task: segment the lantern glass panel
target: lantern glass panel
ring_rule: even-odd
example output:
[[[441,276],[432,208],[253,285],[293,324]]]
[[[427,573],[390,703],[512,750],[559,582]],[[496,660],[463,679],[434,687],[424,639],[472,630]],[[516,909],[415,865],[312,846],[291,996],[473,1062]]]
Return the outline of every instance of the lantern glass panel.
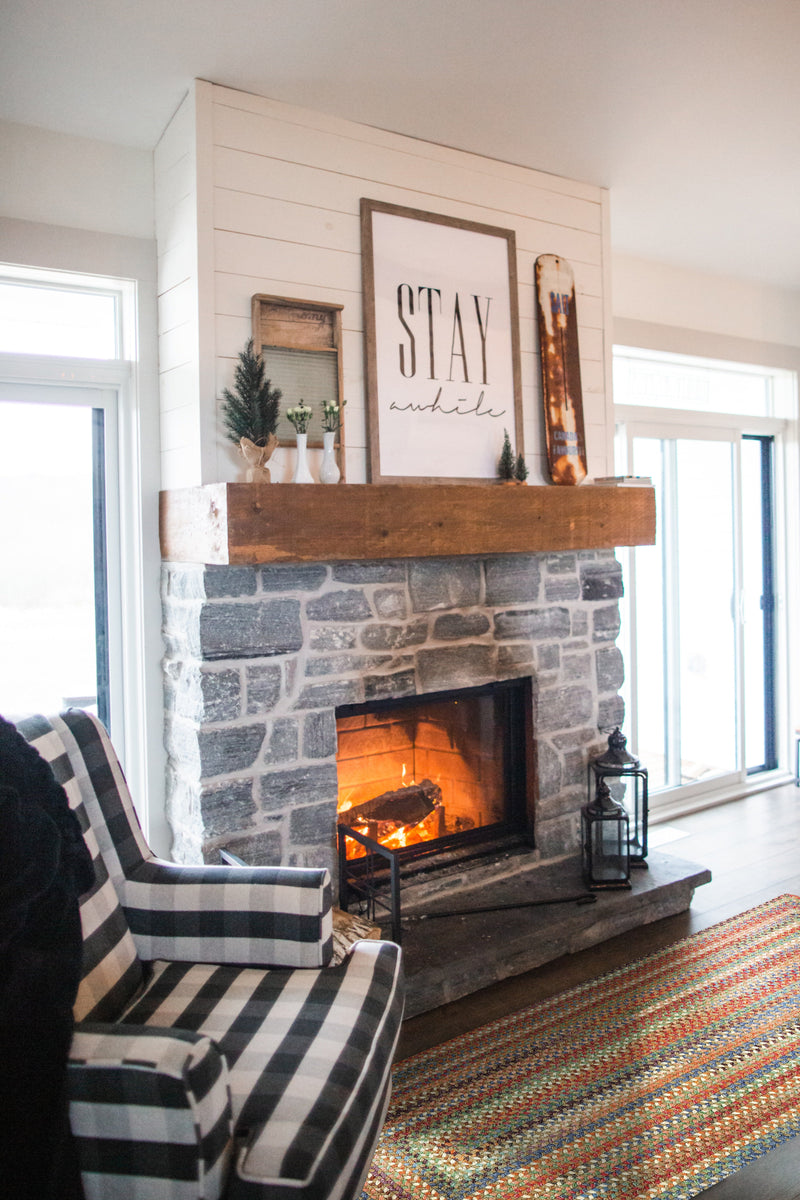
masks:
[[[593,875],[599,881],[609,881],[627,878],[627,824],[620,820],[600,820],[592,823],[592,855]]]
[[[585,807],[582,812],[583,832],[583,865],[586,882],[589,887],[630,887],[629,824],[628,816],[622,809],[612,808],[603,809],[597,803]]]
[[[630,823],[630,850],[632,862],[638,860],[643,863],[647,855],[647,788],[646,771],[642,768],[640,771],[618,775],[603,774],[604,779],[614,800],[623,806],[629,817]]]

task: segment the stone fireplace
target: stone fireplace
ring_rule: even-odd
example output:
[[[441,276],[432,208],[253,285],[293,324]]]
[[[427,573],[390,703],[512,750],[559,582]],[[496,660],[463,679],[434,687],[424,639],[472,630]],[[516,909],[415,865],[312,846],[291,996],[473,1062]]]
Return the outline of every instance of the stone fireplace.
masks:
[[[223,484],[161,494],[168,813],[178,862],[218,861],[224,847],[251,864],[327,865],[337,879],[337,807],[348,748],[342,723],[368,706],[377,715],[395,703],[520,685],[526,698],[523,740],[511,753],[526,759],[523,824],[455,857],[449,849],[402,863],[402,941],[406,953],[407,1015],[413,1015],[560,956],[688,908],[695,888],[711,878],[707,870],[655,850],[632,880],[632,891],[605,892],[594,904],[580,904],[579,811],[586,798],[586,760],[606,747],[606,731],[623,722],[623,659],[617,646],[623,578],[612,547],[655,542],[653,489],[359,485],[320,486]],[[475,810],[456,802],[448,816],[433,794],[432,822],[472,824],[496,835],[495,785],[472,750],[466,756],[466,775],[481,776],[483,795]],[[441,722],[422,711],[420,752],[442,739]],[[444,723],[445,741],[460,746],[461,731]],[[432,759],[419,756],[424,781]]]
[[[622,722],[622,658],[617,646],[621,570],[611,550],[232,566],[166,562],[163,569],[168,807],[177,861],[216,861],[223,846],[251,863],[295,865],[326,864],[334,874],[338,784],[336,712],[346,706],[473,688],[499,681],[529,679],[531,783],[529,789],[535,860],[543,863],[578,853],[579,808],[585,799],[587,757],[605,744],[600,731]]]

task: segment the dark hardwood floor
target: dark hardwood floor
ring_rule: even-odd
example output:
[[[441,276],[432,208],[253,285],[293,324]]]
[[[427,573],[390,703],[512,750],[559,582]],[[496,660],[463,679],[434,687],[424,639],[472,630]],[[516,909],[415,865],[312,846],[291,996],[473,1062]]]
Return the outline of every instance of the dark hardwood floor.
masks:
[[[557,960],[405,1022],[397,1057],[406,1057],[590,979],[783,893],[800,895],[800,789],[789,784],[669,822],[668,827],[652,826],[655,840],[661,831],[672,840],[659,848],[712,869],[712,882],[697,890],[689,911],[625,934],[593,948]],[[708,1200],[800,1200],[800,1142],[796,1139],[704,1193]]]

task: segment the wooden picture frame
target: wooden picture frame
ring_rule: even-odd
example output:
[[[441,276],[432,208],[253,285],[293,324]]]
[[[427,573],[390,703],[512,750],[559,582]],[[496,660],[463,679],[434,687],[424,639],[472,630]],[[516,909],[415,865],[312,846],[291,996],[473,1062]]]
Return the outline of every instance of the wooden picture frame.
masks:
[[[265,362],[266,377],[283,392],[277,432],[280,445],[295,445],[296,431],[284,414],[286,409],[297,405],[301,398],[312,407],[314,414],[308,433],[307,446],[322,447],[321,399],[333,400],[340,405],[340,428],[335,444],[340,469],[344,479],[344,410],[342,406],[343,384],[341,345],[341,304],[312,301],[258,293],[252,297],[252,333],[254,346]]]
[[[367,394],[369,478],[373,482],[426,482],[480,483],[495,479],[505,431],[509,432],[515,455],[523,453],[523,437],[515,233],[509,230],[376,201],[361,199],[362,258]]]

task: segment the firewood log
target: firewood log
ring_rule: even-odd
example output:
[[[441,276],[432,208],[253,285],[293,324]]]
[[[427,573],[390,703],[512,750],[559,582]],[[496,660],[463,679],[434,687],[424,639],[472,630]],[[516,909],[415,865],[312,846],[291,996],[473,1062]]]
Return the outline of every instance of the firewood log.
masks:
[[[361,821],[392,821],[400,825],[415,825],[431,813],[437,804],[441,804],[442,798],[441,788],[427,778],[417,784],[413,784],[383,793],[378,796],[354,806],[339,814],[339,820],[351,827]]]

